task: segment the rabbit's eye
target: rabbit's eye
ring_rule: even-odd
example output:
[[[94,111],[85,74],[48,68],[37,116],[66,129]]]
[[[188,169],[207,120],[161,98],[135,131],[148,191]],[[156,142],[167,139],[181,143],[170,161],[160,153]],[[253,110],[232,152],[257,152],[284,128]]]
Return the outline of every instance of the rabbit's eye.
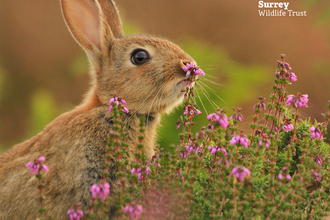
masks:
[[[148,52],[142,49],[137,49],[133,51],[131,55],[131,62],[135,65],[139,65],[143,64],[149,60],[150,58]]]

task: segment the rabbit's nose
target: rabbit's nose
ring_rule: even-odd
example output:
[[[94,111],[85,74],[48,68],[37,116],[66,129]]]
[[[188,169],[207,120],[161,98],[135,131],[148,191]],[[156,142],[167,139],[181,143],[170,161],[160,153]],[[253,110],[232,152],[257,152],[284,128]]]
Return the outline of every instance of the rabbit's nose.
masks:
[[[182,60],[181,58],[180,63],[181,67],[184,67],[188,64],[193,63],[196,67],[197,65],[197,63],[193,60]]]

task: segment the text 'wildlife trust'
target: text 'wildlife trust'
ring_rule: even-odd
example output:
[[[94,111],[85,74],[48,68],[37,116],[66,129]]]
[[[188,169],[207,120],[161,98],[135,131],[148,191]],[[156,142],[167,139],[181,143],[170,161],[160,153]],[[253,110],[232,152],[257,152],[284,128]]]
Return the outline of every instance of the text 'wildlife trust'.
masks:
[[[262,10],[258,10],[259,14],[259,16],[302,16],[307,16],[307,12],[305,11],[301,11],[289,10],[289,2],[269,2],[259,1],[258,4],[258,8],[264,9]]]

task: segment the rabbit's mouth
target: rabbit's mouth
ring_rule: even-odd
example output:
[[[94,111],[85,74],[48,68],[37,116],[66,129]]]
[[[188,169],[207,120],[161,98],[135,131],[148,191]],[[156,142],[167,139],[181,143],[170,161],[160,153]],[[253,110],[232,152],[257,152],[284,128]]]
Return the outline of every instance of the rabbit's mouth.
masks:
[[[191,87],[195,85],[195,82],[192,81],[188,78],[187,78],[180,80],[177,84],[177,86],[184,85],[184,87],[186,87],[191,86]]]

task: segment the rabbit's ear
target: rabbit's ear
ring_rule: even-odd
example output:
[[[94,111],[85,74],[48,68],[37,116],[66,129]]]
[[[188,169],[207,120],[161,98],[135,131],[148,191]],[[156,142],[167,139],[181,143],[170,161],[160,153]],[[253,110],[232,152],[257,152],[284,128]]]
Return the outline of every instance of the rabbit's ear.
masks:
[[[115,4],[114,1],[110,0],[98,0],[106,20],[108,24],[111,28],[111,30],[115,38],[116,37],[117,38],[124,37],[125,35],[120,18],[119,13]]]
[[[88,53],[89,55],[94,56],[105,47],[112,43],[114,37],[120,37],[124,36],[124,34],[116,7],[110,0],[61,0],[61,3],[63,15],[69,29],[76,40]]]

